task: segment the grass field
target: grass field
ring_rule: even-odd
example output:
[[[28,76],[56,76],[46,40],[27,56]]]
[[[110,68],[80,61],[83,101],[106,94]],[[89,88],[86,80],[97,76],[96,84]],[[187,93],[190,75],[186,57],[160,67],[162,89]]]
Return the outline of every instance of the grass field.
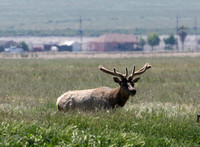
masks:
[[[31,146],[53,146],[57,145],[70,146],[100,146],[104,147],[109,146],[181,146],[199,146],[200,142],[200,125],[196,123],[196,116],[200,109],[200,61],[200,56],[196,57],[140,57],[136,58],[104,59],[87,59],[83,58],[77,59],[0,59],[0,146],[20,146],[24,145]],[[93,88],[103,86],[116,87],[117,85],[113,82],[112,77],[100,72],[97,67],[101,64],[108,68],[116,67],[120,71],[124,71],[125,66],[131,68],[134,63],[138,69],[146,63],[147,61],[154,67],[141,76],[141,81],[136,85],[137,93],[135,97],[131,97],[125,106],[116,110],[93,112],[85,112],[75,111],[66,113],[58,112],[56,105],[56,98],[68,90]]]
[[[34,35],[38,36],[49,35],[64,35],[71,36],[69,35],[77,36],[79,33],[79,19],[81,15],[83,20],[82,27],[85,35],[95,36],[104,33],[113,32],[124,33],[147,34],[150,32],[156,32],[163,34],[175,33],[176,23],[176,16],[179,15],[179,24],[187,26],[189,28],[187,31],[194,34],[195,16],[198,17],[200,4],[198,0],[175,0],[177,1],[170,0],[166,1],[156,0],[136,0],[132,1],[128,0],[103,0],[99,1],[95,0],[84,0],[86,1],[78,0],[29,0],[1,0],[0,5],[0,36],[9,36]],[[197,18],[197,24],[199,24],[199,19]]]

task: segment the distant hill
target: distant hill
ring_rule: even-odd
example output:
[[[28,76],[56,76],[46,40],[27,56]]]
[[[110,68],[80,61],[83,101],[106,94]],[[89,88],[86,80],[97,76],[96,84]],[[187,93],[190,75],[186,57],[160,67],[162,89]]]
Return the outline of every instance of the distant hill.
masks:
[[[198,15],[200,11],[200,2],[197,0],[170,0],[166,1],[162,0],[100,0],[30,0],[1,0],[0,5],[0,36],[17,35],[64,35],[73,36],[78,35],[79,21],[80,15],[82,18],[82,27],[85,35],[93,36],[102,34],[106,32],[118,32],[125,33],[146,34],[150,32],[167,33],[175,32],[176,22],[176,16],[180,15],[179,23],[189,27],[190,34],[193,30],[196,16],[198,22]]]

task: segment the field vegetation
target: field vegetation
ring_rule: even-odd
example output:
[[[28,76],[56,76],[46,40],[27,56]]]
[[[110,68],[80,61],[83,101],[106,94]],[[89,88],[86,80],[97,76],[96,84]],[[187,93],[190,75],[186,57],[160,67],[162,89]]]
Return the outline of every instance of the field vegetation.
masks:
[[[200,57],[149,57],[106,59],[97,59],[93,58],[89,59],[84,58],[74,59],[0,59],[0,146],[20,146],[24,145],[31,146],[53,146],[57,145],[70,146],[153,146],[199,146],[200,142],[200,126],[196,122],[196,116],[200,109],[200,67]],[[125,66],[132,68],[133,63],[138,68],[144,65],[147,61],[151,64],[152,68],[142,75],[140,80],[136,86],[137,92],[136,96],[130,98],[126,105],[122,108],[118,108],[114,110],[101,110],[97,112],[93,112],[71,111],[66,113],[58,112],[56,105],[56,100],[60,95],[69,90],[93,88],[101,86],[105,86],[114,87],[118,86],[113,82],[112,77],[98,70],[98,65],[101,64],[108,68],[116,67],[120,72],[124,71]]]
[[[198,15],[200,4],[197,0],[175,0],[177,1],[169,0],[168,2],[157,0],[136,0],[132,1],[128,0],[120,1],[122,0],[103,0],[99,1],[95,0],[84,0],[86,1],[78,0],[42,0],[22,0],[18,1],[14,0],[1,0],[0,7],[1,7],[0,12],[1,15],[0,20],[0,36],[18,36],[33,35],[37,36],[58,35],[77,36],[79,33],[79,18],[82,17],[84,35],[96,36],[104,33],[111,32],[125,33],[146,34],[150,32],[156,32],[162,34],[168,34],[175,33],[176,23],[176,16],[179,15],[179,24],[187,26],[190,33],[194,33],[194,29],[195,19]]]

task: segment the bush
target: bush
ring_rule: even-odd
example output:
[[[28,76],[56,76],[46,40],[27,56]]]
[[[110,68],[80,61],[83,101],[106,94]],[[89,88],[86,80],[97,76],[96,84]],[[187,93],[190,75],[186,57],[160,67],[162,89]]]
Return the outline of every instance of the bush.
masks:
[[[177,44],[177,38],[175,38],[175,37],[172,33],[168,38],[164,38],[165,48],[167,50],[173,50],[173,46]]]
[[[29,47],[24,41],[20,41],[22,42],[19,42],[19,46],[25,51],[29,51]]]
[[[159,45],[160,41],[160,40],[159,36],[155,33],[150,33],[149,35],[148,33],[147,40],[148,44],[152,47],[152,52],[154,49],[153,47]]]

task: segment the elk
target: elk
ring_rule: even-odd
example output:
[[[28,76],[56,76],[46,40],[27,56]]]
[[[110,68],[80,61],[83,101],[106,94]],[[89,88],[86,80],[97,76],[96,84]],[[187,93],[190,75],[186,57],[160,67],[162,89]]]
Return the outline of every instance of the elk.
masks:
[[[113,108],[118,107],[118,106],[123,107],[129,98],[130,95],[133,96],[136,94],[136,90],[134,89],[134,85],[140,78],[141,77],[135,78],[134,77],[134,76],[139,75],[143,73],[148,69],[152,67],[147,62],[142,68],[136,71],[135,70],[135,66],[133,66],[132,72],[128,77],[128,70],[126,66],[125,74],[120,73],[116,71],[116,68],[113,68],[113,71],[107,69],[101,65],[99,67],[100,70],[110,75],[114,76],[113,78],[115,82],[119,84],[119,87],[113,89],[108,87],[101,87],[93,89],[81,90],[69,91],[60,96],[57,100],[57,104],[58,110],[66,112],[71,109],[75,109],[90,110],[109,109]]]

